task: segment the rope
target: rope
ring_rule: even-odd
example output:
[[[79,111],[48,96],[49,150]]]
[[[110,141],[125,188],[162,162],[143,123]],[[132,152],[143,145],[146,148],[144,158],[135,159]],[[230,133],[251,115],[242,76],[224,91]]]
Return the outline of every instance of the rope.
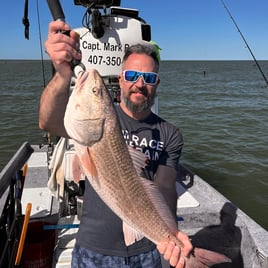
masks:
[[[29,27],[30,25],[28,17],[28,0],[25,0],[24,11],[24,16],[22,20],[22,22],[25,27],[24,33],[25,37],[25,38],[29,40]]]

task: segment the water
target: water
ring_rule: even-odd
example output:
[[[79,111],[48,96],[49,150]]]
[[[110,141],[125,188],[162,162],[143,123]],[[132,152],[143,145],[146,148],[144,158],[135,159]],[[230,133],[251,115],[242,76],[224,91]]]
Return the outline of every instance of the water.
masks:
[[[253,62],[224,61],[220,62],[190,61],[162,61],[160,73],[161,83],[158,91],[159,101],[159,114],[180,128],[184,136],[185,144],[181,161],[192,170],[208,182],[252,217],[260,224],[268,230],[268,134],[268,88],[260,73]],[[40,95],[43,87],[43,81],[41,65],[40,61],[0,61],[0,107],[1,111],[0,124],[0,169],[4,166],[19,147],[26,140],[32,143],[43,143],[43,133],[38,128],[38,108]],[[51,77],[50,62],[45,62],[45,71],[46,81]],[[260,63],[265,74],[268,74],[268,60]]]

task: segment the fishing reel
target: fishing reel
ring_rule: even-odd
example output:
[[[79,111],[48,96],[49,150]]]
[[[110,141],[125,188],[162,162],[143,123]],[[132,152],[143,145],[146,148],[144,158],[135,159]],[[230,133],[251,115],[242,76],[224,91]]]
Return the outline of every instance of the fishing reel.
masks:
[[[88,8],[91,7],[89,8],[103,9],[107,8],[111,6],[120,6],[121,2],[121,0],[74,0],[74,4],[77,5],[81,5]]]
[[[94,37],[98,39],[102,37],[105,33],[104,29],[106,24],[100,11],[98,10],[103,9],[106,14],[106,9],[112,6],[120,6],[121,2],[121,0],[74,0],[74,4],[76,5],[80,5],[85,6],[87,10],[85,16],[84,14],[83,22],[83,26],[91,30]]]

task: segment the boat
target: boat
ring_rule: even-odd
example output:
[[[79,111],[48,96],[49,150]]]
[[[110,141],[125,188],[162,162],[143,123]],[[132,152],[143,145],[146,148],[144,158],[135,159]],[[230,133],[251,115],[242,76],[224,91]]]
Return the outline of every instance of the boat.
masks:
[[[62,138],[54,140],[47,134],[46,143],[30,144],[26,141],[20,147],[0,173],[0,236],[1,268],[21,267],[66,268],[71,266],[71,254],[75,241],[75,236],[78,229],[83,201],[83,181],[78,185],[73,181],[70,163],[74,154],[72,147],[72,141]],[[177,210],[178,227],[190,236],[194,245],[222,253],[231,258],[232,263],[216,265],[213,267],[254,268],[268,268],[268,232],[234,204],[196,174],[181,163],[176,186],[178,195]],[[139,40],[151,41],[150,26],[138,16],[138,11],[134,9],[125,9],[120,7],[120,1],[77,1],[74,4],[87,6],[91,2],[92,14],[102,21],[96,19],[95,32],[86,27],[75,29],[80,33],[83,58],[80,63],[75,63],[74,72],[79,72],[85,69],[98,67],[116,103],[118,100],[118,86],[116,78],[121,64],[123,48]],[[62,9],[58,1],[50,0],[49,3],[54,19],[65,19]],[[48,186],[54,183],[58,163],[64,163],[63,181],[56,181],[57,191],[53,193]],[[110,7],[110,13],[101,15],[99,10]],[[163,268],[170,267],[163,259]],[[157,101],[153,110],[157,113]]]
[[[39,145],[31,145],[25,141],[1,172],[0,179],[1,207],[1,220],[0,224],[1,240],[1,258],[0,267],[20,267],[14,265],[18,251],[18,247],[21,237],[21,232],[28,203],[32,205],[28,231],[31,235],[27,243],[27,237],[24,248],[27,251],[24,262],[28,262],[27,267],[37,267],[32,263],[53,263],[52,266],[43,267],[70,267],[71,253],[75,239],[75,234],[79,226],[79,199],[81,200],[78,187],[67,179],[65,183],[67,187],[64,194],[64,200],[59,201],[49,191],[47,185],[49,178],[48,168],[53,152],[53,144]],[[177,207],[178,227],[190,236],[195,245],[201,246],[230,256],[233,262],[232,266],[223,264],[218,267],[234,267],[263,268],[268,266],[268,232],[221,194],[197,175],[188,170],[185,166],[181,165],[180,177],[177,182],[178,202]],[[66,151],[65,158],[67,162],[72,153]],[[37,240],[31,236],[37,236],[41,238]],[[27,172],[23,175],[25,168],[27,164]],[[164,260],[163,267],[168,267]]]

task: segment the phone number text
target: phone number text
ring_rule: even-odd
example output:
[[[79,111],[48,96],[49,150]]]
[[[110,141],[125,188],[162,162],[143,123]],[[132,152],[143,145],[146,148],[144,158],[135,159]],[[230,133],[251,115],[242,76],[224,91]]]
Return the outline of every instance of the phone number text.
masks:
[[[121,66],[122,61],[121,57],[111,56],[92,55],[91,55],[90,55],[88,59],[88,62],[93,65],[99,65],[116,66]]]

